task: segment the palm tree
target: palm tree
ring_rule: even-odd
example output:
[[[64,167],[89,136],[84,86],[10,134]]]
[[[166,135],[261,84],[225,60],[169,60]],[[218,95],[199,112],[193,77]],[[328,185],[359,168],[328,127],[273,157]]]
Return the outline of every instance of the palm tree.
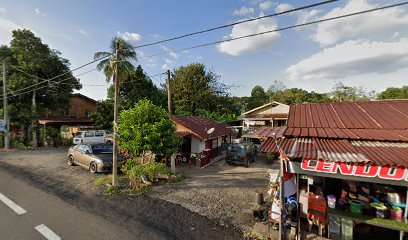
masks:
[[[118,72],[119,72],[118,77],[119,82],[129,76],[129,74],[135,71],[135,66],[130,61],[137,61],[136,51],[134,51],[134,47],[123,39],[118,37],[115,37],[111,40],[110,47],[111,52],[98,52],[94,54],[94,60],[102,59],[97,66],[97,71],[103,71],[106,77],[106,81],[109,82],[113,78],[115,67],[115,53],[118,47],[119,51]]]

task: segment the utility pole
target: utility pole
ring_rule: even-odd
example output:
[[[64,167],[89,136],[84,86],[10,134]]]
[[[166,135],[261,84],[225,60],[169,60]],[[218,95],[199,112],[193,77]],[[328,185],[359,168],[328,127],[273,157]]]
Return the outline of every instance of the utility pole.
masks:
[[[113,144],[113,155],[112,176],[112,186],[115,187],[117,186],[117,162],[118,138],[117,134],[118,116],[118,104],[119,98],[118,100],[119,86],[118,69],[119,59],[120,49],[119,43],[116,39],[116,45],[115,64],[114,81],[115,85],[114,106],[114,123]]]
[[[170,80],[171,82],[170,75],[170,70],[168,70],[167,73],[167,77],[168,77],[167,81],[167,85],[168,99],[168,110],[170,117],[172,114],[172,110],[171,93],[171,85]]]
[[[168,109],[169,115],[171,118],[172,114],[172,110],[171,93],[171,81],[170,70],[167,70],[167,85],[168,103]],[[175,155],[173,154],[170,158],[171,173],[176,174],[175,159]]]
[[[3,114],[5,123],[4,140],[4,149],[9,149],[10,147],[10,138],[9,131],[10,129],[8,111],[8,103],[6,87],[6,62],[7,61],[3,60]]]
[[[33,148],[36,149],[38,144],[37,134],[36,125],[35,127],[36,121],[35,119],[33,123],[32,121],[31,130],[32,134]],[[33,91],[32,104],[32,112],[35,117],[36,115],[36,90]],[[37,84],[38,82],[38,78],[36,82]]]

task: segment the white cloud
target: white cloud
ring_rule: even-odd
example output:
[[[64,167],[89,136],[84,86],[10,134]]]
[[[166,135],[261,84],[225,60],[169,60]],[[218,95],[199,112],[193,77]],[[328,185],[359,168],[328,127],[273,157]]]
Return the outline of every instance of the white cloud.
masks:
[[[408,67],[408,38],[402,38],[398,41],[390,42],[379,42],[364,40],[350,40],[332,47],[324,49],[317,53],[287,68],[286,71],[290,80],[316,80],[339,79],[364,74],[381,74],[394,72]]]
[[[8,44],[11,40],[12,32],[13,30],[22,28],[21,26],[13,22],[3,18],[0,18],[0,44]]]
[[[163,45],[160,45],[161,48],[165,51],[169,53],[169,55],[176,59],[180,56],[175,52],[173,52],[173,50]]]
[[[270,1],[266,1],[264,2],[263,2],[259,4],[259,8],[263,11],[266,11],[273,7],[274,4]]]
[[[253,8],[242,7],[239,9],[237,9],[233,11],[233,15],[238,16],[244,16],[253,15],[255,11]]]
[[[3,8],[0,8],[0,13],[7,13],[7,9]]]
[[[162,70],[166,70],[170,69],[170,66],[169,65],[165,63],[165,65],[164,63],[161,67]]]
[[[130,32],[126,32],[122,33],[118,31],[117,34],[118,36],[122,38],[126,41],[132,41],[136,42],[141,40],[141,35],[137,33]]]
[[[87,34],[87,32],[83,30],[78,30],[78,33],[84,36],[88,35]]]
[[[275,9],[275,12],[278,13],[287,11],[293,9],[293,6],[287,3],[281,3],[277,5]]]
[[[310,11],[302,11],[298,12],[297,16],[298,16],[297,24],[303,24],[309,22],[314,21],[318,19],[318,14],[321,13],[321,10],[318,10],[314,9]]]
[[[318,24],[316,29],[316,33],[311,38],[322,46],[327,46],[332,45],[342,40],[352,39],[356,37],[363,38],[361,37],[372,38],[387,35],[392,35],[396,30],[408,27],[408,16],[404,8],[393,8],[379,11],[341,19],[339,19]],[[336,8],[326,14],[321,18],[328,18],[378,7],[378,5],[370,3],[366,0],[350,0],[345,6]]]
[[[216,46],[220,52],[228,54],[233,56],[237,56],[243,54],[253,52],[272,47],[276,43],[280,37],[280,33],[274,32],[270,33],[242,39],[237,40],[229,42],[224,42]],[[278,25],[275,19],[271,18],[262,19],[241,24],[233,26],[231,33],[228,37],[233,38],[240,37],[246,35],[254,34],[270,30],[277,29]]]
[[[35,8],[34,11],[35,13],[43,17],[47,16],[43,13],[37,8]]]

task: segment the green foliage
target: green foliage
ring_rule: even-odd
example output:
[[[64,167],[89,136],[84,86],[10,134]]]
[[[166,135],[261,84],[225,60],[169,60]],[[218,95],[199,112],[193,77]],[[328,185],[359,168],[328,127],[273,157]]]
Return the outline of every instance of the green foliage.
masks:
[[[177,113],[181,113],[189,115],[196,115],[199,109],[204,110],[211,111],[216,108],[220,96],[227,90],[227,86],[219,81],[219,76],[217,75],[211,70],[206,69],[205,64],[196,63],[179,67],[174,70],[173,80],[171,84],[174,106]]]
[[[110,130],[113,129],[114,111],[113,112],[114,106],[114,100],[110,99],[105,99],[107,100],[102,100],[98,101],[96,111],[92,113],[91,113],[90,117],[93,119],[98,128]]]
[[[140,187],[142,182],[141,180],[142,176],[145,176],[152,182],[159,176],[167,174],[168,172],[167,166],[163,163],[154,162],[154,161],[143,165],[138,161],[135,159],[130,159],[132,160],[128,160],[126,164],[122,166],[122,172],[124,172],[128,177],[130,184],[132,188],[138,188]]]
[[[197,113],[198,116],[212,120],[216,122],[227,122],[234,121],[237,119],[237,115],[233,113],[222,113],[218,111],[211,112],[206,110],[203,110],[199,109]]]
[[[408,85],[407,85],[400,88],[390,87],[388,88],[384,91],[379,94],[378,98],[381,99],[408,99]]]
[[[268,99],[266,95],[265,90],[260,86],[258,85],[254,87],[251,92],[251,97],[249,97],[247,106],[249,110],[250,109],[256,108],[265,104],[268,102]]]
[[[27,140],[24,136],[15,136],[11,138],[11,147],[17,149],[24,149],[26,148],[26,144],[25,144]]]
[[[148,151],[158,154],[169,156],[177,152],[178,149],[182,142],[180,137],[175,135],[176,128],[175,127],[167,112],[161,107],[154,105],[150,100],[140,100],[132,109],[121,111],[119,118],[118,130],[121,140],[120,147],[133,156],[140,156],[143,152]]]
[[[158,177],[167,173],[168,171],[166,164],[152,161],[152,162],[149,163],[145,165],[142,166],[144,166],[144,170],[146,175],[150,181],[153,181]]]

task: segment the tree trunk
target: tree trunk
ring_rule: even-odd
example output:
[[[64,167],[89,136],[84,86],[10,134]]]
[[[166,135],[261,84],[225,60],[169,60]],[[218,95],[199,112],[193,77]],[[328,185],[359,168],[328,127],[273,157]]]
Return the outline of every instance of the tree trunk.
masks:
[[[37,132],[35,127],[36,121],[37,120],[33,120],[33,122],[31,126],[32,136],[32,140],[33,146],[31,146],[35,149],[36,149],[38,145]],[[32,100],[32,112],[36,117],[36,92],[34,89]]]

